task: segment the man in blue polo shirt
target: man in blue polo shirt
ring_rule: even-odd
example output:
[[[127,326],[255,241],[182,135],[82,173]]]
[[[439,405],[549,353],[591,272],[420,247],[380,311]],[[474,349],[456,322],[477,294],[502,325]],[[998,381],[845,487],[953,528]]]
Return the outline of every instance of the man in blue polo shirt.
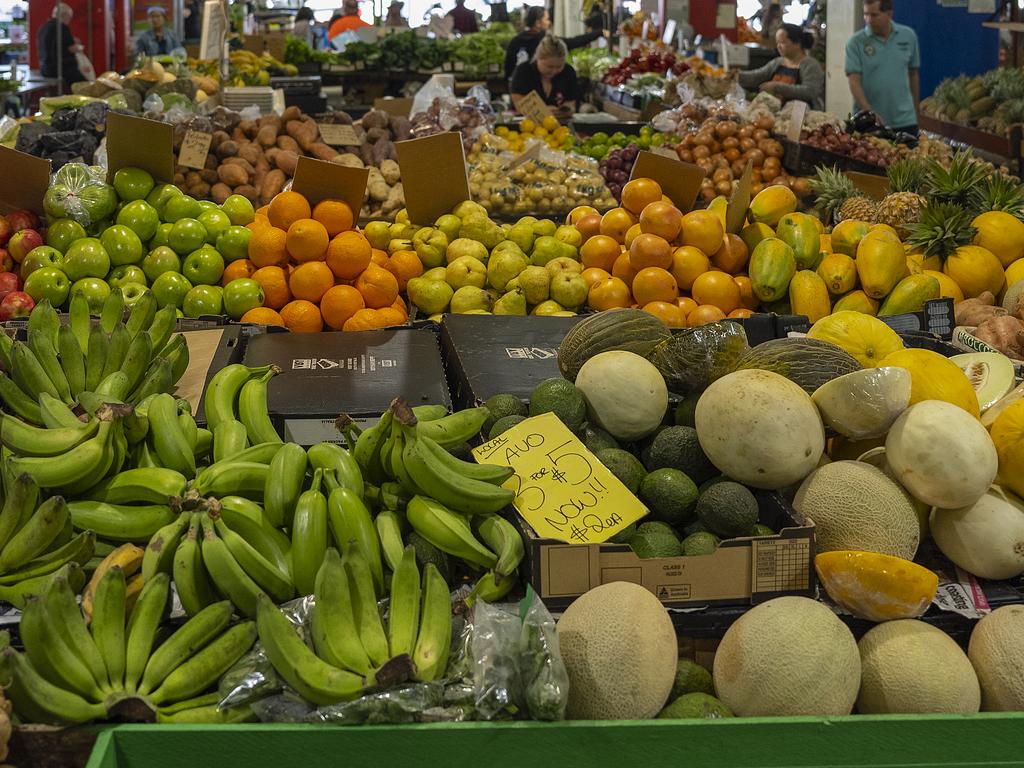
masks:
[[[859,109],[873,111],[887,128],[916,134],[919,99],[919,79],[920,57],[917,37],[912,28],[893,22],[892,0],[865,0],[863,7],[865,27],[851,37],[846,46],[845,64],[850,90]]]

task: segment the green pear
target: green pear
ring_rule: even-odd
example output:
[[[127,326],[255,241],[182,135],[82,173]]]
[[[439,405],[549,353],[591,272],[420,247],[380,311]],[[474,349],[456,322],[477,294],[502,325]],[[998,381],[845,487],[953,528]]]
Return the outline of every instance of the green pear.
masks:
[[[535,241],[533,250],[531,254],[531,263],[536,266],[544,266],[549,262],[559,257],[568,255],[563,250],[564,243],[557,240],[552,236],[545,235],[537,238]]]
[[[533,308],[531,315],[538,316],[551,316],[566,310],[556,301],[550,299],[539,304]]]
[[[583,241],[582,233],[574,226],[570,225],[560,225],[557,229],[554,235],[556,239],[577,249],[582,245]]]
[[[451,313],[465,313],[476,310],[490,311],[493,305],[493,300],[490,294],[484,289],[470,285],[466,285],[455,291],[450,303]]]
[[[563,310],[551,313],[549,316],[556,317],[577,317],[577,312],[569,310]]]
[[[399,223],[397,222],[390,225],[389,231],[391,235],[391,239],[406,239],[411,240],[414,236],[418,228],[408,223]]]
[[[387,252],[389,256],[400,250],[413,250],[413,244],[411,240],[407,239],[393,239],[388,243]]]
[[[479,204],[470,200],[466,200],[458,204],[452,212],[453,215],[463,219],[474,214],[481,215],[486,218],[488,214],[485,208]]]
[[[567,271],[562,271],[553,277],[550,284],[549,291],[551,298],[567,309],[574,309],[583,305],[587,300],[589,289],[588,283],[580,275]]]
[[[521,288],[513,291],[509,291],[494,303],[493,309],[493,313],[497,315],[514,315],[525,316],[527,313],[527,305],[525,296]]]
[[[445,266],[441,266],[439,267],[435,267],[428,270],[422,275],[423,278],[434,281],[440,280],[445,282],[447,274],[447,270]]]
[[[402,208],[396,213],[395,218],[395,222],[398,223],[408,224],[410,221],[408,212],[406,208]]]
[[[444,232],[438,228],[432,227],[427,227],[419,229],[413,239],[413,246],[425,269],[435,268],[446,264],[446,251],[449,241]]]
[[[476,240],[481,243],[489,250],[505,239],[505,233],[503,229],[489,219],[481,218],[464,218],[462,226],[459,231],[459,237]]]
[[[535,235],[539,237],[546,236],[553,236],[557,230],[557,225],[552,221],[546,219],[535,221],[532,225]]]
[[[470,257],[475,259],[485,265],[489,258],[489,250],[481,243],[472,239],[460,237],[450,242],[446,249],[446,259],[448,264],[459,258],[466,257]]]
[[[486,268],[482,262],[470,256],[463,256],[450,263],[446,269],[446,281],[454,288],[459,289],[466,286],[472,286],[482,289],[487,280],[487,273]]]
[[[490,311],[481,309],[471,309],[473,310],[468,310],[460,314],[473,315],[490,315],[494,314]]]
[[[450,243],[458,237],[458,232],[462,225],[461,218],[451,214],[444,214],[435,221],[434,226],[442,231]]]
[[[551,281],[551,274],[542,266],[529,266],[522,271],[517,278],[529,304],[540,304],[549,298],[549,289]],[[508,290],[508,283],[505,288]]]
[[[582,271],[582,264],[576,260],[565,257],[558,257],[546,263],[545,268],[551,273],[552,277],[563,271],[567,271],[579,275]]]
[[[487,276],[489,284],[500,291],[505,291],[508,282],[517,276],[530,265],[526,256],[518,251],[505,250],[491,255],[487,268]]]
[[[505,222],[500,225],[503,231],[507,233],[512,227],[513,226],[511,223]]]
[[[504,253],[509,252],[517,254],[526,257],[526,255],[518,245],[512,241],[506,240],[500,243],[491,250],[491,259]]]
[[[521,289],[521,284],[518,276],[508,281],[505,285],[505,292]]]
[[[531,229],[534,223],[538,221],[536,217],[527,215],[529,216],[524,216],[519,219],[515,224],[527,224],[531,225]]]
[[[422,311],[429,314],[441,313],[447,308],[454,294],[454,289],[444,281],[438,280],[430,280],[423,277],[411,278],[407,285],[407,291],[410,301]]]
[[[364,235],[370,243],[372,247],[382,250],[386,249],[392,238],[390,231],[391,226],[388,222],[374,221],[366,224],[363,231]]]
[[[506,234],[506,242],[510,241],[516,244],[525,254],[529,255],[534,247],[535,236],[533,230],[532,225],[521,221],[513,226]]]

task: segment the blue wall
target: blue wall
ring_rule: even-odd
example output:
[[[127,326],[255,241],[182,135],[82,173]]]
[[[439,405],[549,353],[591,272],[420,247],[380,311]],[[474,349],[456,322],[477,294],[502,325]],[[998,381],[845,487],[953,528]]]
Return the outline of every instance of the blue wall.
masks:
[[[894,4],[895,21],[914,28],[919,40],[921,55],[921,98],[931,94],[938,83],[947,77],[963,74],[975,75],[996,68],[998,61],[998,31],[980,26],[989,14],[967,13],[967,8],[945,8],[933,0],[897,0]]]

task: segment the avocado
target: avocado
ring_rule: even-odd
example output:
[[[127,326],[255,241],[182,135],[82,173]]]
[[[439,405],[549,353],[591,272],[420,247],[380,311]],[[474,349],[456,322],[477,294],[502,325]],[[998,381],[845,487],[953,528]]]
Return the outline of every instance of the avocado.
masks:
[[[728,481],[728,477],[724,475],[718,475],[698,485],[699,494],[702,494],[713,485],[717,483]]]
[[[708,530],[724,538],[748,535],[758,520],[758,504],[752,493],[743,485],[730,481],[713,484],[699,498],[696,505],[698,518]]]
[[[629,525],[622,529],[608,540],[610,543],[623,544],[628,544],[630,540],[635,534],[637,530],[637,523],[632,523]]]
[[[583,428],[586,418],[586,404],[582,394],[572,383],[562,378],[552,378],[544,381],[535,388],[530,397],[529,416],[535,416],[550,412],[555,414],[571,432],[578,432]]]
[[[655,533],[660,534],[669,535],[679,540],[679,536],[675,529],[670,525],[664,522],[654,521],[649,521],[640,524],[637,530],[638,533],[647,534],[651,534]]]
[[[497,394],[486,400],[483,405],[488,409],[489,415],[482,428],[482,432],[489,432],[494,423],[507,416],[516,415],[526,417],[529,412],[527,407],[518,396],[510,394]]]
[[[488,434],[488,439],[492,440],[519,423],[525,420],[525,417],[520,415],[509,415],[497,420],[491,427]]]
[[[678,426],[682,426],[695,427],[695,411],[697,403],[700,397],[700,393],[694,393],[686,396],[677,406],[674,412],[674,423]]]
[[[657,715],[657,719],[718,719],[735,717],[727,705],[715,697],[703,692],[691,692],[683,695],[673,701]]]
[[[615,448],[600,450],[596,456],[601,463],[626,486],[629,491],[635,495],[639,493],[641,482],[647,473],[642,464],[636,457],[624,450]]]
[[[751,530],[747,535],[750,536],[772,536],[776,534],[772,529],[759,523],[753,526]]]
[[[674,699],[689,693],[702,693],[714,695],[714,686],[712,676],[708,670],[691,659],[685,658],[680,658],[677,663],[677,671],[670,698]]]
[[[641,484],[639,497],[649,509],[652,519],[665,522],[673,526],[681,526],[693,519],[695,506],[698,498],[698,491],[696,486],[688,476],[679,470],[670,468],[660,468],[646,475]]]
[[[617,440],[610,434],[599,427],[588,423],[585,427],[583,433],[582,438],[586,448],[596,455],[600,451],[609,448],[619,448],[621,447]]]
[[[688,536],[681,543],[681,548],[683,556],[692,556],[713,554],[717,548],[720,541],[718,537],[709,532],[697,532]]]
[[[638,532],[629,543],[635,554],[640,558],[673,557],[680,556],[680,543],[674,536],[663,533],[655,532],[642,533]]]
[[[696,428],[684,426],[673,426],[660,432],[652,444],[647,465],[649,471],[661,468],[671,468],[683,472],[698,486],[719,473],[703,451],[699,443]]]
[[[417,563],[421,570],[428,563],[433,563],[447,583],[452,583],[454,572],[448,555],[429,542],[413,530],[408,536],[406,543],[415,547]]]

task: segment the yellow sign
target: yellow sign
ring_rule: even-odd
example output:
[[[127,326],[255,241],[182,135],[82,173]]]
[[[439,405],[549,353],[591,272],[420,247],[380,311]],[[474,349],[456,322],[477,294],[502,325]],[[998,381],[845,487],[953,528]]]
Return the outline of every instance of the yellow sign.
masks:
[[[511,466],[516,472],[504,485],[517,493],[513,504],[540,537],[557,539],[572,544],[589,544],[603,542],[648,513],[647,509],[583,444],[554,414],[549,413],[527,419],[472,451],[477,463]]]

